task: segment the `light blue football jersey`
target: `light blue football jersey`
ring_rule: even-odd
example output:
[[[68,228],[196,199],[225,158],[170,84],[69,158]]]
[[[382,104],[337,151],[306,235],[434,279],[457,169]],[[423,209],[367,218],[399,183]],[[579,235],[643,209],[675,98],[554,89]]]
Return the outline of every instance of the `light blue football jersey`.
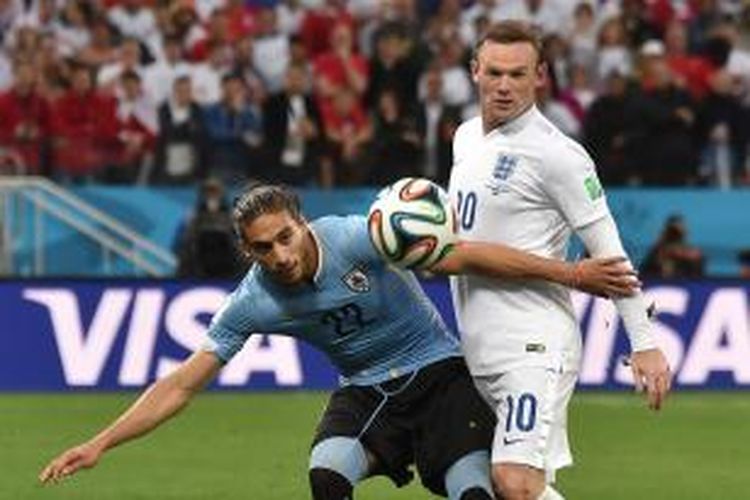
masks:
[[[445,325],[437,310],[423,291],[413,273],[386,264],[376,252],[369,239],[366,218],[359,216],[330,216],[315,220],[310,225],[320,248],[319,268],[313,281],[294,286],[286,286],[276,282],[258,265],[253,266],[213,319],[209,327],[207,349],[212,351],[225,363],[239,351],[252,333],[268,333],[288,335],[308,342],[327,354],[340,373],[342,384],[369,385],[397,377],[439,360],[460,355],[458,342]]]

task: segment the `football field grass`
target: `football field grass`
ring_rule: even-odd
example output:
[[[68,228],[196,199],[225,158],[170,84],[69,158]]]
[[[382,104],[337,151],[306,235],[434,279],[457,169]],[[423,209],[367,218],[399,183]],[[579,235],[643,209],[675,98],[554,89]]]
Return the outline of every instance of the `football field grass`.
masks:
[[[84,472],[55,487],[42,487],[35,481],[39,470],[55,453],[89,436],[95,430],[107,423],[134,399],[134,394],[83,394],[49,395],[0,393],[0,500],[55,499],[129,500],[148,499],[292,500],[307,498],[306,464],[309,441],[327,396],[320,393],[211,393],[200,395],[184,413],[150,436],[110,452],[94,471]],[[572,402],[570,426],[577,466],[559,474],[559,486],[569,500],[622,500],[750,499],[750,395],[746,392],[724,393],[675,393],[662,413],[655,415],[646,411],[640,399],[631,394],[577,393]],[[416,482],[398,491],[385,479],[374,479],[358,488],[357,499],[419,500],[432,498]]]

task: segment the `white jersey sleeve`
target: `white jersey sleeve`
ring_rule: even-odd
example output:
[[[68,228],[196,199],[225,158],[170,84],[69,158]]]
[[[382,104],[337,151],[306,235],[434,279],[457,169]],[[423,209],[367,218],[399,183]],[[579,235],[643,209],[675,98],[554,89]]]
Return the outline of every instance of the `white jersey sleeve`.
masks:
[[[651,349],[657,347],[653,333],[645,298],[639,291],[635,296],[615,299],[614,302],[621,317],[630,340],[632,352],[636,352]],[[590,254],[594,257],[627,256],[622,246],[614,220],[610,215],[580,229],[578,233]]]
[[[603,188],[600,183],[592,160],[582,147],[572,141],[565,141],[546,151],[545,160],[542,164],[544,169],[544,189],[556,204],[570,226],[576,230],[608,215],[609,213]]]

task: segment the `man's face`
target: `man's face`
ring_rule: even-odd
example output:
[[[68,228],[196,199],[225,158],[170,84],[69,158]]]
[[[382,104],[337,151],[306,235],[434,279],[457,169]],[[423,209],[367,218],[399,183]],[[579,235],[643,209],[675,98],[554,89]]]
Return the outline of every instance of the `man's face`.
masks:
[[[295,219],[288,211],[282,211],[261,215],[243,227],[245,247],[251,258],[264,268],[278,282],[285,285],[293,285],[312,279],[317,265],[317,259],[314,241],[307,227],[303,221]]]
[[[128,99],[133,100],[139,97],[141,93],[141,84],[140,80],[131,78],[127,78],[123,80],[123,85],[122,85],[125,97]]]
[[[538,56],[530,43],[521,43],[502,44],[489,41],[483,44],[472,64],[472,77],[478,88],[484,128],[488,131],[518,116],[528,109],[534,102],[537,89],[544,84],[544,66],[538,63]]]
[[[233,101],[243,99],[245,98],[245,87],[243,82],[238,78],[231,78],[224,82],[224,87],[225,99],[228,101]]]
[[[286,78],[286,87],[288,92],[293,95],[298,94],[303,94],[306,89],[306,84],[307,76],[304,70],[295,67],[291,67],[287,69]]]
[[[74,90],[80,93],[85,93],[90,91],[92,87],[91,76],[90,72],[85,69],[78,69],[73,73],[72,80],[72,86]]]
[[[34,68],[31,64],[20,64],[16,69],[15,80],[16,86],[22,89],[26,89],[31,88],[35,84],[36,80],[36,72]]]
[[[187,105],[191,102],[192,98],[192,85],[190,80],[185,79],[181,79],[174,83],[174,93],[175,99],[179,105]]]

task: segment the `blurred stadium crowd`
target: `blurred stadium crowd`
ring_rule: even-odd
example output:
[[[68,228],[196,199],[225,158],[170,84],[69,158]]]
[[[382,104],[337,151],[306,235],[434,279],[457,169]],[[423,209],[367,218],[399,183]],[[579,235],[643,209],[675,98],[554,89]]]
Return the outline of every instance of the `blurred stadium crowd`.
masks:
[[[477,113],[470,73],[471,47],[492,21],[509,18],[529,19],[543,32],[549,67],[549,84],[539,97],[540,108],[568,134],[582,141],[597,162],[603,182],[608,185],[731,186],[750,185],[748,138],[750,127],[750,53],[747,49],[750,2],[737,0],[264,0],[0,0],[0,160],[6,171],[43,174],[65,182],[185,184],[210,175],[230,184],[254,178],[325,187],[380,184],[405,175],[421,175],[445,182],[451,162],[451,138],[460,121]]]

